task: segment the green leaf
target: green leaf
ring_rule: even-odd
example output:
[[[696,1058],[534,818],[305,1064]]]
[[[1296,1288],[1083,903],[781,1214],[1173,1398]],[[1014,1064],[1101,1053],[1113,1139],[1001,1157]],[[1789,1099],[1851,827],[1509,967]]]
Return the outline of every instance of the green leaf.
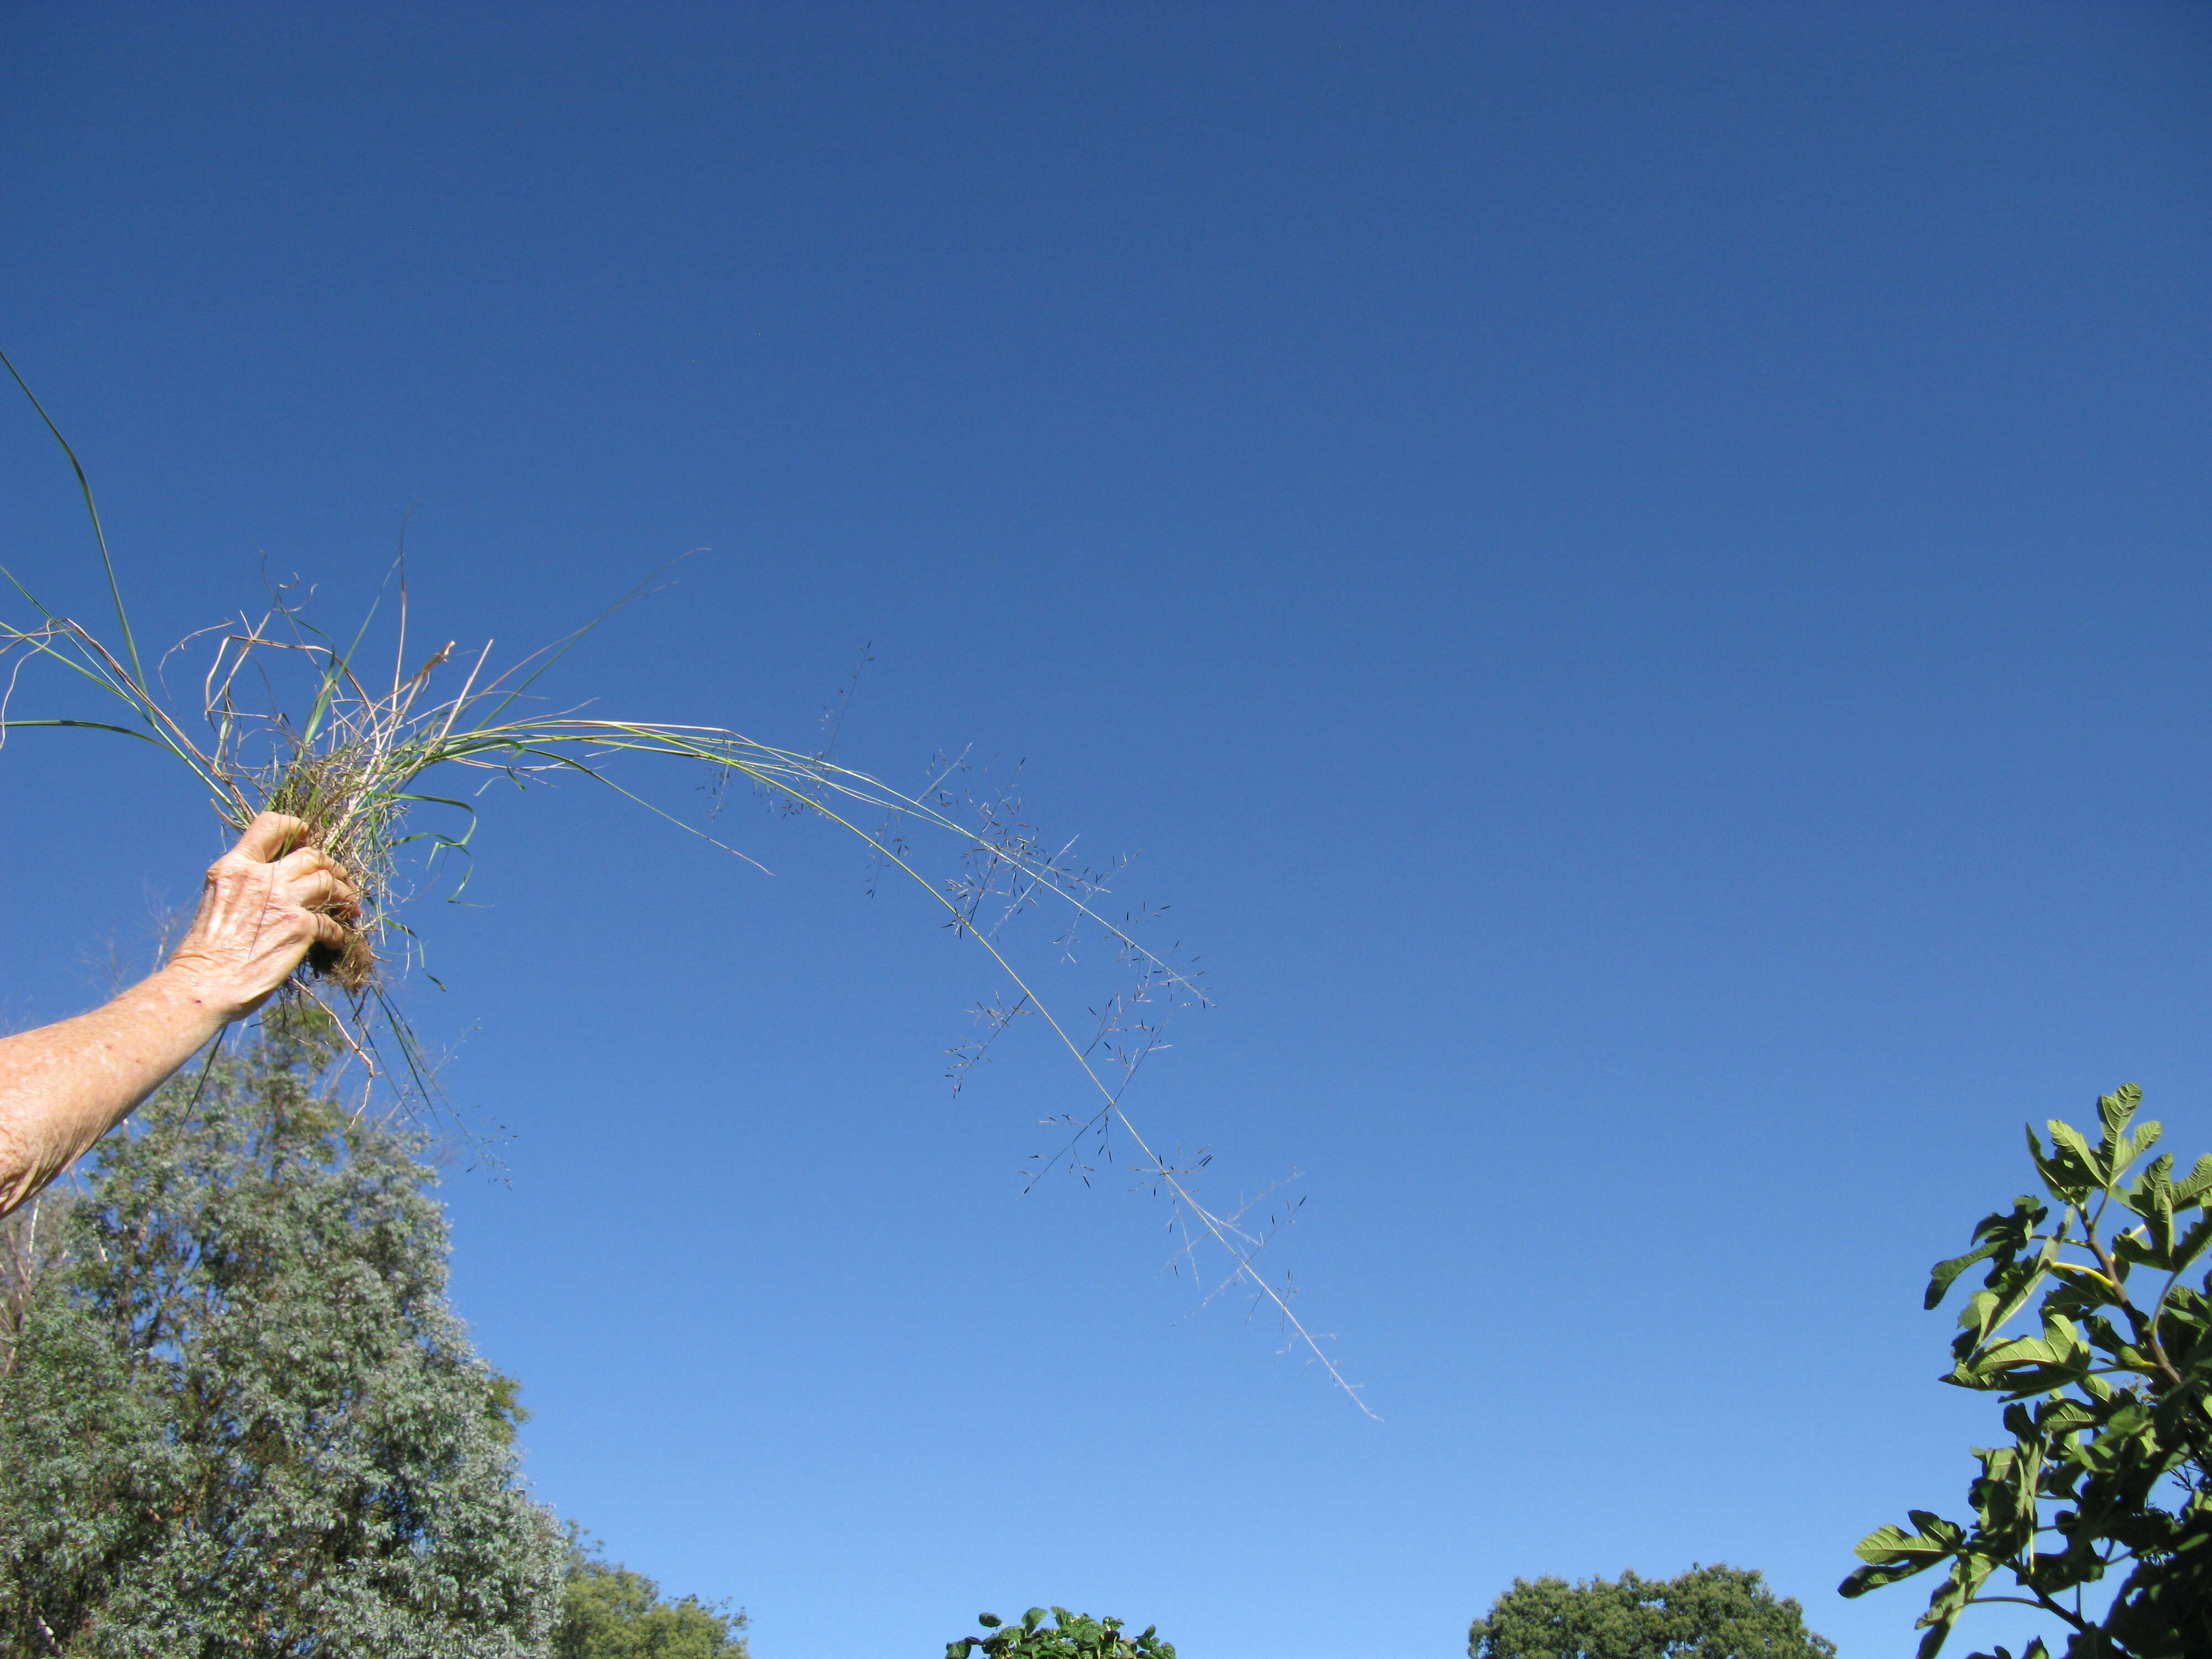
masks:
[[[2141,1103],[2142,1091],[2135,1084],[2123,1084],[2112,1094],[2100,1097],[2098,1103],[2100,1119],[2105,1131],[2105,1144],[2108,1150],[2124,1132]]]
[[[1939,1305],[1952,1284],[1967,1267],[1996,1255],[2002,1246],[1995,1243],[1988,1243],[1968,1253],[1936,1264],[1933,1268],[1923,1301],[1923,1310],[1932,1310]]]
[[[1960,1316],[1960,1323],[1971,1336],[1960,1339],[1963,1350],[1954,1344],[1954,1352],[1962,1359],[1991,1336],[2024,1307],[2047,1274],[2058,1247],[2056,1237],[2046,1239],[2038,1256],[2031,1261],[2013,1263],[1993,1275],[1988,1287],[1973,1294]]]
[[[2200,1216],[2176,1242],[2171,1251],[2167,1270],[2178,1273],[2186,1270],[2212,1242],[2212,1212]]]
[[[2170,1271],[2171,1212],[2166,1216],[2166,1247],[2161,1247],[2153,1236],[2153,1229],[2148,1224],[2118,1236],[2111,1242],[2111,1250],[2117,1262],[2124,1267],[2144,1267],[2157,1271]]]
[[[2047,1437],[2056,1437],[2099,1420],[2100,1413],[2089,1406],[2077,1400],[2061,1395],[2038,1409],[2035,1428]]]
[[[2177,1211],[2196,1205],[2206,1191],[2212,1191],[2212,1152],[2201,1156],[2187,1179],[2174,1185],[2172,1201]]]
[[[2017,1395],[2048,1391],[2069,1385],[2087,1373],[2094,1358],[2076,1327],[2061,1315],[2047,1317],[2041,1338],[2021,1336],[2004,1340],[1961,1363],[1960,1368],[1980,1387],[1999,1386]]]
[[[2174,1162],[2171,1154],[2162,1154],[2117,1194],[2124,1206],[2148,1220],[2162,1200],[2170,1214],[2172,1206],[2170,1175]],[[2136,1148],[2138,1152],[2148,1148],[2150,1140],[2145,1139]],[[2155,1129],[2156,1124],[2145,1124],[2145,1131]]]
[[[2048,1120],[2045,1126],[2052,1139],[2056,1164],[2062,1172],[2062,1184],[2053,1188],[2063,1197],[2077,1199],[2090,1189],[2106,1187],[2111,1179],[2109,1170],[2080,1131],[2057,1119]]]
[[[1916,1560],[1920,1564],[1912,1570],[1917,1571],[1956,1553],[1965,1544],[1966,1534],[1963,1528],[1929,1511],[1915,1510],[1907,1512],[1915,1531],[1908,1532],[1893,1523],[1887,1523],[1870,1533],[1856,1546],[1853,1553],[1869,1564],[1882,1565]]]
[[[2061,1355],[2051,1343],[2043,1339],[2022,1336],[2001,1342],[1977,1358],[1973,1369],[1978,1371],[1992,1371],[2019,1364],[2055,1364]]]

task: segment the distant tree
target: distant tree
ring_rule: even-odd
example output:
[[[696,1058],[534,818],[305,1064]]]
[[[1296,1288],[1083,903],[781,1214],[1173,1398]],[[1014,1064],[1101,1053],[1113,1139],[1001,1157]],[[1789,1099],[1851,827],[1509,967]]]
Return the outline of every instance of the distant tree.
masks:
[[[1921,1659],[1932,1659],[1966,1608],[1986,1601],[2027,1602],[2065,1635],[2067,1659],[2190,1659],[2212,1653],[2212,1274],[2199,1272],[2212,1246],[2212,1154],[2177,1181],[2170,1153],[2144,1163],[2161,1126],[2134,1121],[2142,1091],[2126,1085],[2099,1100],[2099,1139],[2051,1119],[2048,1152],[2030,1128],[2027,1146],[2046,1196],[2023,1195],[1975,1227],[1973,1250],[1935,1267],[1923,1303],[1933,1310],[1968,1269],[1987,1262],[1982,1286],[1966,1299],[1946,1382],[1999,1397],[2010,1444],[1975,1450],[1981,1471],[1969,1486],[1970,1523],[1911,1510],[1909,1528],[1886,1524],[1856,1546],[1863,1565],[1840,1588],[1850,1597],[1940,1566],[1948,1569],[1922,1619]],[[2084,1589],[2116,1577],[2117,1589],[2092,1601]],[[2022,1659],[2047,1654],[2039,1635]]]
[[[1158,1639],[1151,1626],[1133,1638],[1121,1634],[1122,1620],[1110,1618],[1097,1620],[1057,1607],[1049,1608],[1054,1623],[1045,1626],[1046,1608],[1032,1607],[1016,1625],[1008,1626],[994,1613],[980,1614],[978,1623],[992,1634],[959,1638],[947,1644],[946,1659],[968,1659],[978,1653],[994,1659],[1176,1659],[1174,1646]]]
[[[12,1220],[0,1309],[0,1656],[162,1656],[164,1659],[520,1659],[546,1652],[562,1578],[561,1534],[518,1479],[515,1385],[477,1358],[446,1301],[447,1226],[410,1137],[344,1111],[328,1084],[334,1042],[326,1022],[280,1014],[203,1074],[191,1067],[100,1146],[81,1194]]]
[[[748,1623],[744,1613],[688,1596],[679,1601],[664,1600],[654,1580],[603,1559],[595,1545],[573,1524],[569,1529],[568,1570],[552,1649],[553,1659],[746,1659],[747,1644],[738,1633]]]
[[[1759,1571],[1715,1565],[1694,1567],[1671,1580],[1649,1580],[1626,1571],[1617,1582],[1594,1578],[1573,1584],[1553,1576],[1531,1581],[1518,1579],[1469,1630],[1470,1659],[1833,1659],[1835,1644],[1806,1629],[1799,1601],[1776,1598]]]

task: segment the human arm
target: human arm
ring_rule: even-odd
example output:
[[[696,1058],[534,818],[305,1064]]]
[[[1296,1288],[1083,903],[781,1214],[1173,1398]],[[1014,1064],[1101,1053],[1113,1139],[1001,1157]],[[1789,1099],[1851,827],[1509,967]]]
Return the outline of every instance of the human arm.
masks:
[[[358,896],[338,866],[313,848],[287,852],[307,828],[296,818],[265,812],[250,824],[236,846],[209,869],[195,922],[161,969],[92,1012],[0,1040],[0,1215],[22,1204],[70,1165],[229,1022],[252,1012],[281,985],[316,942],[338,945]]]

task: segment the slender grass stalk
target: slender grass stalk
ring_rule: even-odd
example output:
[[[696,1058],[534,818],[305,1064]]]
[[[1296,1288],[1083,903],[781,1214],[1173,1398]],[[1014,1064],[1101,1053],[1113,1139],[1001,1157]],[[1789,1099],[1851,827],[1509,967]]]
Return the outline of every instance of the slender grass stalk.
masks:
[[[289,813],[306,823],[304,840],[348,867],[362,899],[343,948],[319,949],[287,990],[329,1011],[368,1073],[419,1100],[432,1098],[429,1068],[390,989],[415,948],[397,878],[404,848],[425,842],[430,855],[466,854],[475,816],[471,787],[574,775],[597,781],[688,833],[757,863],[709,830],[685,823],[610,775],[613,765],[644,756],[704,765],[717,788],[740,778],[772,801],[839,825],[942,908],[954,933],[974,940],[1018,994],[984,1012],[993,1036],[1019,1012],[1040,1018],[1086,1079],[1091,1107],[1063,1117],[1077,1142],[1119,1131],[1139,1152],[1138,1178],[1172,1200],[1186,1243],[1215,1245],[1230,1259],[1224,1286],[1240,1285],[1279,1316],[1292,1341],[1365,1412],[1355,1389],[1254,1260],[1267,1236],[1199,1200],[1187,1169],[1163,1157],[1126,1112],[1121,1096],[1158,1035],[1137,1003],[1205,1004],[1196,975],[1156,953],[1101,908],[1109,890],[1104,878],[1045,848],[998,802],[964,816],[943,781],[913,794],[820,755],[774,746],[728,728],[530,711],[525,695],[579,640],[650,586],[652,577],[582,629],[506,670],[489,672],[490,646],[457,663],[450,641],[409,670],[404,550],[350,642],[340,646],[314,629],[281,588],[266,611],[189,635],[145,674],[88,480],[71,447],[34,397],[30,401],[72,465],[94,528],[123,648],[115,652],[81,623],[47,608],[9,570],[0,572],[38,618],[21,626],[0,621],[0,658],[16,653],[0,692],[0,744],[16,728],[46,726],[98,731],[149,744],[191,771],[222,820],[238,830],[264,810]],[[1015,915],[1048,902],[1108,942],[1136,977],[1133,989],[1109,1000],[1089,1041],[1055,1013],[1004,949],[1001,928]],[[114,720],[9,717],[9,707],[25,665],[44,659],[82,678],[119,707]],[[174,657],[197,649],[208,655],[198,717],[175,711],[159,672]],[[963,860],[962,877],[939,884],[916,867],[911,837],[944,837]],[[380,608],[396,588],[396,635],[387,680],[362,656]],[[304,713],[293,719],[276,691],[288,665],[305,682]],[[466,666],[450,696],[432,690],[440,672]],[[416,821],[425,808],[450,814],[447,830]]]

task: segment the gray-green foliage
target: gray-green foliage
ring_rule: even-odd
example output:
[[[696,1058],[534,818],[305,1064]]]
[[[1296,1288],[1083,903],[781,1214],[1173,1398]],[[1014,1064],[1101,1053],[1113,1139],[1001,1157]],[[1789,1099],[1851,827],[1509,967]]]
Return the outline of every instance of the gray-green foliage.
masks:
[[[562,1575],[562,1540],[518,1480],[514,1384],[477,1359],[445,1300],[445,1218],[407,1136],[347,1115],[325,1087],[331,1041],[326,1024],[284,1015],[202,1075],[191,1067],[140,1111],[133,1133],[107,1138],[64,1222],[63,1255],[18,1288],[13,1360],[0,1387],[0,1655],[317,1656],[317,1659],[517,1659],[545,1652]]]
[[[959,1638],[947,1644],[946,1659],[968,1659],[979,1653],[994,1659],[1175,1659],[1175,1648],[1158,1638],[1154,1626],[1133,1638],[1122,1634],[1122,1620],[1111,1618],[1098,1620],[1055,1607],[1049,1610],[1054,1622],[1045,1625],[1047,1608],[1030,1607],[1018,1623],[1010,1626],[992,1613],[981,1614],[978,1621],[989,1635]]]
[[[1626,1571],[1617,1582],[1595,1578],[1571,1584],[1553,1576],[1531,1581],[1518,1579],[1469,1630],[1470,1659],[1833,1659],[1836,1644],[1805,1628],[1802,1606],[1794,1599],[1778,1599],[1758,1571],[1716,1565],[1693,1568],[1670,1580],[1651,1580]]]
[[[687,1596],[680,1600],[664,1599],[654,1580],[605,1559],[573,1524],[569,1531],[568,1571],[551,1650],[553,1659],[745,1659],[747,1646],[739,1632],[747,1622],[744,1613]]]
[[[2178,1182],[2167,1153],[2137,1169],[2161,1134],[2157,1122],[2133,1123],[2142,1091],[2130,1085],[2099,1100],[2101,1133],[2094,1143],[2071,1125],[2051,1120],[2049,1152],[2029,1129],[2028,1148],[2049,1200],[2026,1194],[1978,1225],[1972,1251],[1936,1266],[1924,1302],[1932,1310],[1967,1269],[1987,1261],[1983,1286],[1966,1300],[1946,1382],[2001,1396],[2010,1445],[1976,1449],[1981,1472],[1969,1487],[1970,1523],[1912,1510],[1910,1527],[1882,1526],[1857,1546],[1863,1565],[1840,1588],[1852,1596],[1941,1565],[1949,1569],[1923,1619],[1922,1659],[1936,1655],[1964,1609],[1981,1601],[2028,1600],[2066,1632],[2068,1659],[2176,1659],[2212,1652],[2212,1273],[2184,1282],[2212,1244],[2212,1154]],[[2125,1574],[2101,1610],[2084,1589]],[[2033,1334],[2014,1327],[2033,1303]],[[2027,1656],[2046,1651],[2039,1636]]]

